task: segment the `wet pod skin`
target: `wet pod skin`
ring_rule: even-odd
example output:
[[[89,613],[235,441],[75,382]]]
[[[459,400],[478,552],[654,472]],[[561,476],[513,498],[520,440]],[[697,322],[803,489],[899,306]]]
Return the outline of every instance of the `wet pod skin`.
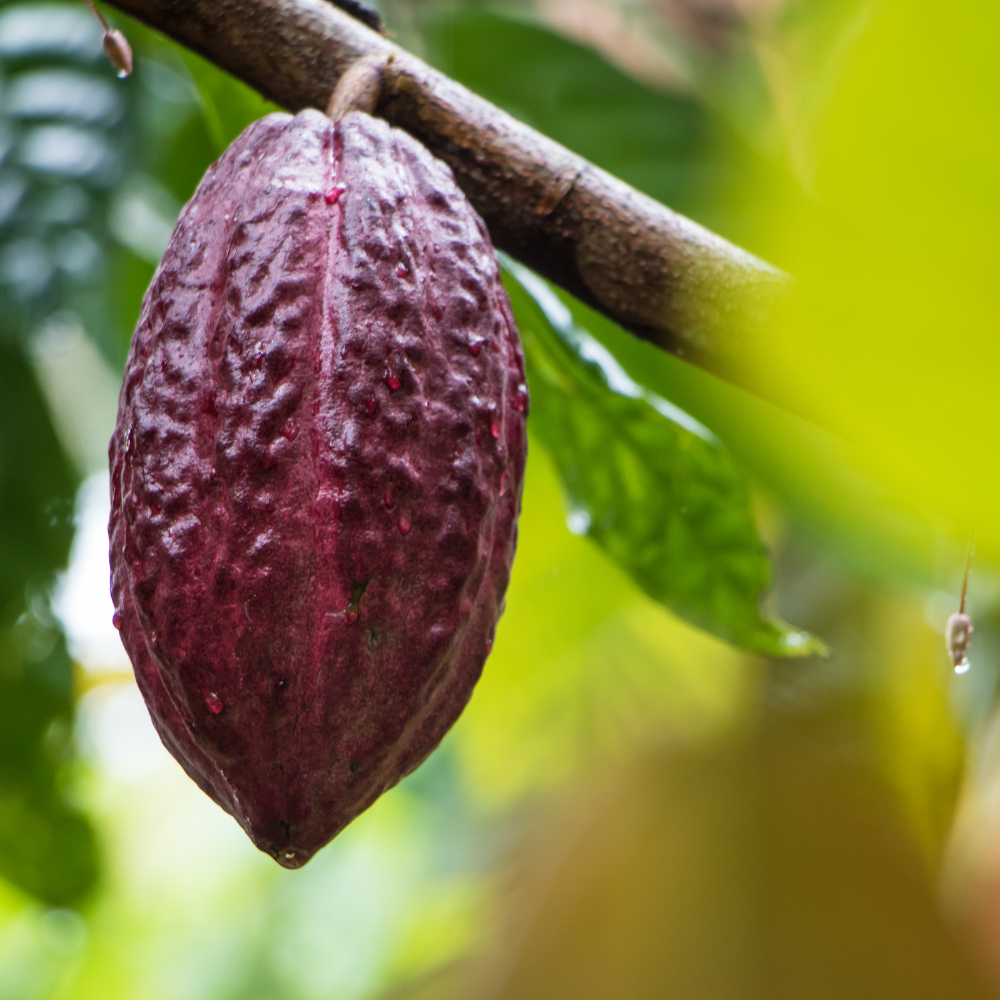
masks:
[[[144,301],[126,366],[110,453],[112,506],[109,533],[115,620],[159,736],[195,782],[238,821],[256,845],[286,867],[297,868],[429,754],[465,707],[492,645],[514,554],[526,449],[527,392],[521,348],[488,233],[445,167],[409,135],[358,112],[336,123],[309,109],[297,115],[273,114],[251,125],[208,171],[182,215]]]

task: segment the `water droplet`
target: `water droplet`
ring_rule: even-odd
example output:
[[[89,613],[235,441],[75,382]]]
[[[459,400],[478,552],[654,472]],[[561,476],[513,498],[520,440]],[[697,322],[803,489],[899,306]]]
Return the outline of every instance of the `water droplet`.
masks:
[[[373,396],[369,396],[364,400],[368,417],[373,417],[377,414],[379,407],[378,400]]]
[[[295,856],[295,851],[287,851],[283,853],[286,860],[292,860]]]
[[[391,490],[386,490],[384,496],[384,502],[387,509],[392,509],[394,502]]]
[[[515,410],[523,413],[527,411],[528,403],[527,387],[523,384],[518,386],[512,404]]]
[[[354,624],[357,620],[357,613],[349,610],[345,614],[345,620],[346,624],[350,625]]]
[[[468,345],[468,349],[470,354],[477,357],[480,352],[482,345],[483,341],[476,341],[478,342],[473,342]]]
[[[209,693],[205,698],[205,703],[210,712],[214,715],[221,713],[224,707],[224,704],[221,698],[215,693]]]
[[[955,675],[963,675],[969,671],[971,664],[968,657],[964,657],[954,668]]]
[[[298,429],[293,420],[294,419],[289,418],[282,428],[281,433],[289,441],[294,440],[298,433]]]
[[[124,69],[117,69],[116,76],[120,79],[126,79],[130,75],[128,71]]]
[[[406,267],[404,263],[400,262],[396,268],[396,273],[397,277],[402,278],[406,276],[408,272]]]
[[[404,535],[408,534],[411,529],[411,525],[409,520],[405,515],[399,518],[398,526],[400,533]]]
[[[387,369],[383,377],[384,382],[390,391],[396,391],[400,388],[401,384],[399,377]]]
[[[502,473],[500,481],[499,494],[501,497],[505,495],[508,485],[509,473],[507,469],[504,469]]]
[[[500,435],[500,424],[495,420],[491,422],[490,430],[491,434],[494,439],[498,439]]]
[[[332,205],[336,203],[346,190],[346,185],[342,183],[338,183],[326,192],[325,196],[325,200],[328,205]]]
[[[493,646],[493,636],[487,638],[486,643],[486,650],[487,656],[491,654]]]
[[[115,629],[120,630],[122,623],[122,615],[119,610],[115,610],[112,619],[112,623]]]

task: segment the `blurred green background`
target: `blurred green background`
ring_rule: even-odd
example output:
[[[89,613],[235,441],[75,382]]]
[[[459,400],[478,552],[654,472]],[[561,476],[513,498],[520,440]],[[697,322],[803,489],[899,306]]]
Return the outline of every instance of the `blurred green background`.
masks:
[[[509,997],[974,997],[1000,987],[1000,756],[994,707],[1000,667],[1000,537],[990,517],[995,497],[995,244],[998,14],[991,3],[830,0],[533,0],[506,4],[387,0],[380,6],[393,38],[490,100],[670,206],[795,274],[798,289],[758,343],[760,399],[658,352],[508,261],[505,273],[526,348],[532,401],[531,443],[517,561],[494,651],[468,710],[432,757],[299,872],[282,871],[188,780],[155,736],[112,623],[108,592],[106,455],[121,373],[141,299],[181,209],[208,165],[248,123],[275,108],[206,62],[108,9],[135,49],[135,73],[121,81],[102,55],[100,28],[82,3],[0,2],[0,999],[223,1000]],[[976,629],[967,674],[953,675],[942,640],[973,528],[980,538],[969,592]]]

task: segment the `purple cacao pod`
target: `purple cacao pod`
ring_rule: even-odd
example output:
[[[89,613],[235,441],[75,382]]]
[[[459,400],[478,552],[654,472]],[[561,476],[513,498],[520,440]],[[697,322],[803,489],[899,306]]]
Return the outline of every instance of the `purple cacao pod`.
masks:
[[[526,448],[527,394],[521,348],[488,234],[446,167],[410,136],[366,115],[352,113],[337,123],[310,109],[297,115],[273,114],[251,125],[210,169],[182,214],[144,301],[125,371],[110,454],[112,505],[109,533],[115,619],[160,738],[196,783],[239,822],[255,844],[287,868],[299,867],[380,795],[417,766],[439,742],[467,703],[492,644],[514,553]]]

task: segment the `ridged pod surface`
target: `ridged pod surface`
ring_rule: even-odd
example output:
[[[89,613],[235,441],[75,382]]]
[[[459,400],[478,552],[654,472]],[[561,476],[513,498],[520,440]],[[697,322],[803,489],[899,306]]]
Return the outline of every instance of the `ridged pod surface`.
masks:
[[[309,109],[297,115],[273,114],[251,125],[208,172],[184,211],[145,298],[125,371],[110,454],[112,507],[109,529],[115,618],[153,720],[165,745],[202,789],[238,820],[255,844],[287,867],[298,867],[432,751],[466,705],[492,644],[514,553],[526,448],[527,397],[521,348],[488,233],[445,167],[410,136],[357,112],[336,123]]]

